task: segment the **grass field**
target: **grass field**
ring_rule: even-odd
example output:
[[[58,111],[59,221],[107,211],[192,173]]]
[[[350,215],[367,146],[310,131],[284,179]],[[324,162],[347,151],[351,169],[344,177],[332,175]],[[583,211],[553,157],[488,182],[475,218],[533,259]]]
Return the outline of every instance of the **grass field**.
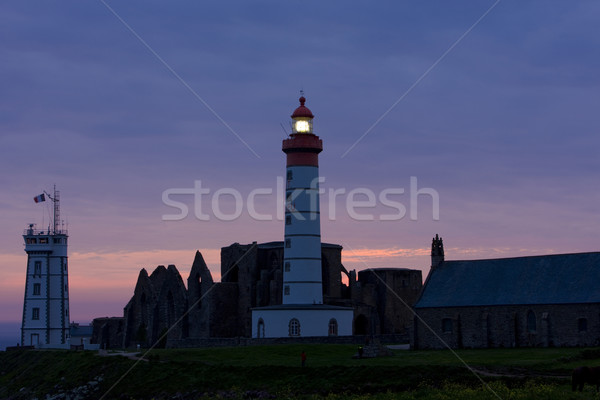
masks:
[[[148,361],[138,361],[119,356],[101,357],[91,352],[43,351],[0,352],[0,398],[27,399],[72,391],[78,388],[85,391],[88,398],[99,398],[108,391],[106,398],[134,399],[155,398],[227,398],[352,399],[584,399],[594,395],[593,388],[586,386],[584,393],[572,393],[568,377],[573,368],[581,365],[600,366],[600,349],[503,349],[446,351],[417,351],[395,350],[393,356],[373,359],[352,359],[357,347],[352,345],[274,345],[225,348],[152,350],[146,357]],[[308,356],[306,368],[300,367],[300,354],[304,350]],[[81,388],[94,379],[98,381],[91,390]]]

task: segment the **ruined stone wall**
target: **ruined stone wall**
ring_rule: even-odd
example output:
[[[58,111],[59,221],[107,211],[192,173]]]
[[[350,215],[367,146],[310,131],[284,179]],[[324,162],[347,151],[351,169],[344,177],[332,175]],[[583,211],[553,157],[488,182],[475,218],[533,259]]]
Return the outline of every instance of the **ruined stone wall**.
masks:
[[[99,344],[101,349],[119,348],[123,345],[125,326],[125,319],[122,317],[105,317],[103,318],[95,318],[92,322],[93,331],[90,343],[95,344]]]
[[[600,304],[592,304],[504,306],[434,308],[428,309],[416,309],[417,314],[425,321],[416,320],[413,335],[411,335],[411,345],[415,348],[423,349],[434,348],[445,348],[444,342],[453,348],[518,347],[543,347],[596,346],[600,344]],[[435,334],[430,331],[426,325],[432,328]]]
[[[257,255],[257,263],[256,267],[259,272],[259,278],[257,284],[256,299],[255,304],[259,307],[281,304],[282,300],[283,274],[282,276],[283,266],[283,247],[275,248],[259,248]]]
[[[179,272],[174,265],[169,265],[163,281],[160,287],[154,286],[158,291],[156,299],[156,308],[158,316],[154,322],[152,340],[154,341],[159,340],[160,336],[168,331],[167,339],[179,339],[188,336],[188,329],[183,317],[187,310],[187,291]]]
[[[407,333],[413,323],[413,313],[411,308],[416,302],[422,287],[422,275],[420,270],[383,268],[360,271],[358,275],[361,291],[360,304],[371,307],[371,315],[369,319],[372,325],[373,334],[394,334]],[[364,315],[368,310],[363,310]]]
[[[188,279],[187,303],[188,313],[185,319],[184,323],[187,328],[187,336],[184,331],[184,337],[189,337],[196,338],[210,336],[210,326],[209,322],[210,314],[210,298],[208,297],[214,284],[212,276],[200,252],[197,250]]]
[[[124,309],[125,331],[122,347],[127,347],[138,343],[145,345],[148,341],[148,327],[153,316],[152,309],[155,302],[153,288],[146,270],[142,269],[139,274],[134,291],[134,294]]]
[[[154,344],[171,326],[172,328],[167,337],[174,340],[188,335],[182,317],[187,309],[187,293],[179,272],[173,264],[168,267],[158,266],[149,277],[145,269],[140,270],[133,297],[124,308],[125,330],[123,345],[125,347],[139,344],[148,346]]]
[[[251,308],[256,307],[257,284],[260,279],[260,271],[257,264],[258,246],[255,241],[253,244],[243,245],[236,243],[230,246],[221,249],[221,282],[226,283],[234,283],[238,285],[237,300],[237,309],[234,314],[238,320],[240,336],[251,336],[251,323],[250,312]]]
[[[281,304],[283,280],[283,242],[241,245],[237,243],[221,249],[221,283],[215,283],[201,254],[197,251],[187,282],[187,290],[176,267],[171,265],[167,268],[159,265],[149,276],[144,268],[140,271],[133,296],[124,309],[121,346],[114,344],[116,332],[110,333],[98,323],[94,331],[98,338],[110,336],[111,347],[132,346],[139,344],[146,346],[153,345],[168,328],[173,327],[167,336],[169,342],[185,339],[241,337],[250,337],[252,332],[251,319],[252,308]],[[342,247],[337,245],[323,244],[322,252],[324,304],[353,307],[355,311],[354,332],[361,334],[405,334],[411,319],[405,315],[405,305],[396,300],[397,293],[410,305],[414,304],[421,287],[420,271],[392,269],[382,269],[380,280],[369,272],[361,271],[357,278],[356,272],[350,270],[348,286],[343,291],[341,255]]]
[[[330,304],[334,301],[338,301],[342,296],[342,284],[341,277],[342,265],[341,254],[342,246],[322,246],[322,272],[323,292],[324,304]]]
[[[240,323],[238,311],[239,307],[236,299],[238,299],[238,285],[235,283],[216,283],[208,296],[210,305],[209,320],[210,331],[209,336],[216,338],[226,338],[231,337],[244,336],[244,324]]]

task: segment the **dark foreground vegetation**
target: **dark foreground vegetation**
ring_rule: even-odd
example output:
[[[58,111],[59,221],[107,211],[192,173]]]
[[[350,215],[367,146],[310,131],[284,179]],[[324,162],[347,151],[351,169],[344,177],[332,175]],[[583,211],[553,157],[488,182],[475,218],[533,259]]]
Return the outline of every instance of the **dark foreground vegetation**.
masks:
[[[145,355],[143,360],[131,359],[120,355],[100,356],[95,352],[51,351],[20,351],[0,352],[0,399],[62,398],[97,399],[180,399],[216,398],[241,399],[266,398],[289,399],[563,399],[584,399],[593,397],[595,389],[587,385],[582,393],[571,393],[570,374],[575,366],[600,366],[600,349],[502,349],[457,351],[458,357],[449,351],[414,351],[396,350],[391,357],[371,359],[352,359],[357,347],[350,345],[277,345],[251,347],[174,350],[155,350]],[[306,367],[301,367],[300,355],[303,350],[308,355]]]

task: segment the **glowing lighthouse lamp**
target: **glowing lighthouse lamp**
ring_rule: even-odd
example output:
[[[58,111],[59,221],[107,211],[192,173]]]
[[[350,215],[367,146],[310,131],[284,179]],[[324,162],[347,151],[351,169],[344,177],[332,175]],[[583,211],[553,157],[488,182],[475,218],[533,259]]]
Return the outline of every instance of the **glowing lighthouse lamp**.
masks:
[[[301,97],[300,99],[301,105],[294,114],[301,114],[297,116],[291,115],[294,121],[293,126],[293,133],[312,133],[313,124],[312,121],[314,117],[308,108],[304,106],[305,98]],[[300,110],[302,107],[305,110]],[[311,114],[309,116],[305,114]]]

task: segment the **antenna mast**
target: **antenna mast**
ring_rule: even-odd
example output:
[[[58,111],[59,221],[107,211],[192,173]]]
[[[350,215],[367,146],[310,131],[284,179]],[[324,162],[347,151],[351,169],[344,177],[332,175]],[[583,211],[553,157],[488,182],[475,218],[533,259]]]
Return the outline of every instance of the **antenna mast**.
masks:
[[[53,234],[61,233],[60,224],[60,192],[56,189],[56,185],[54,185],[53,196],[45,191],[44,192],[52,201],[54,206],[53,215]]]

